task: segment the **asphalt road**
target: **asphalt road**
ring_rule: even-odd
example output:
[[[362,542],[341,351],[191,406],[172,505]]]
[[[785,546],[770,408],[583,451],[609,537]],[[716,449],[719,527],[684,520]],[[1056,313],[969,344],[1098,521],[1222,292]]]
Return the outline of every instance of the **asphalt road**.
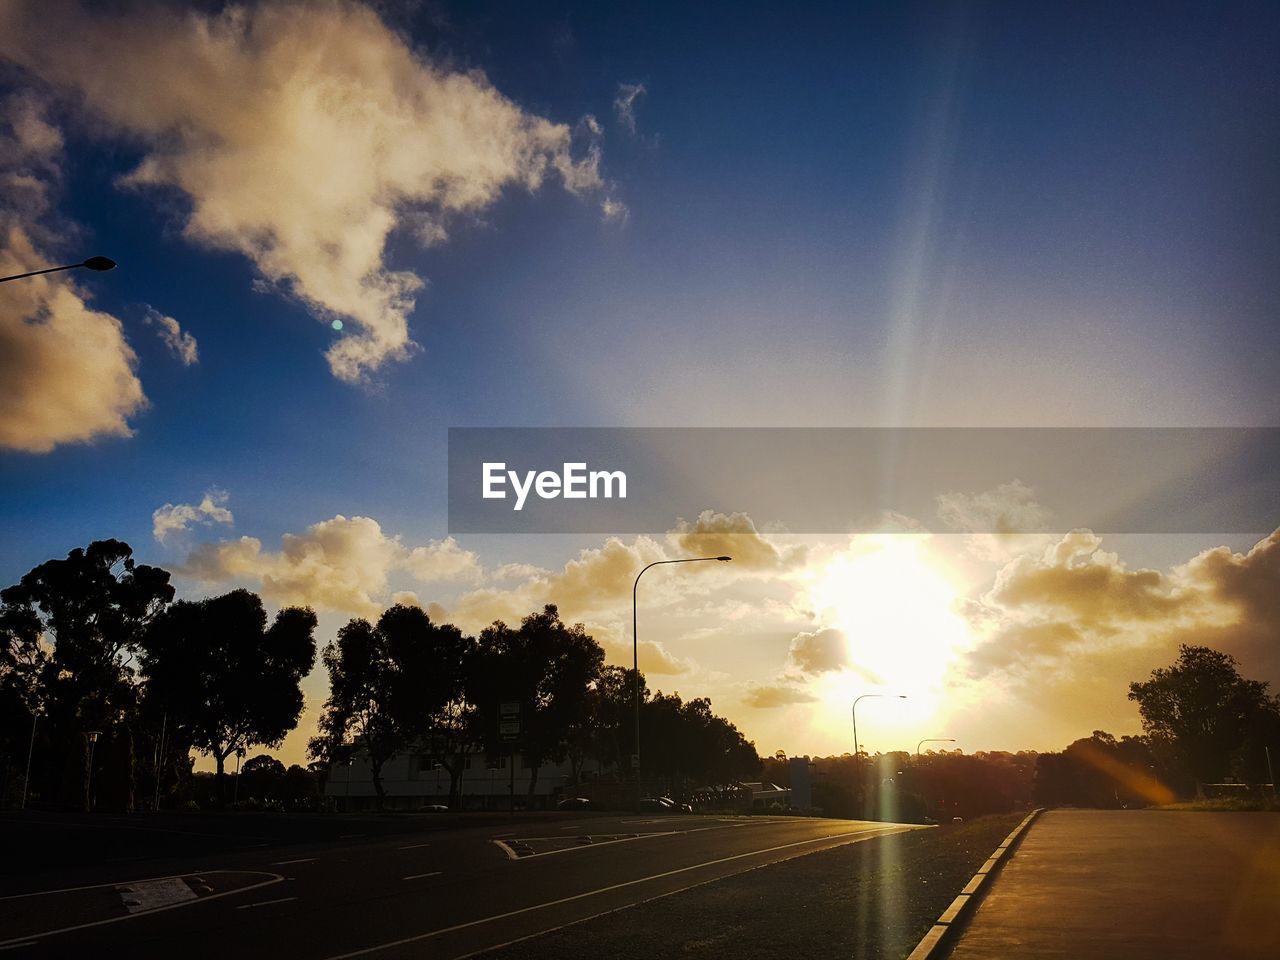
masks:
[[[1033,825],[956,942],[951,960],[1038,960],[1087,957],[1096,960],[1205,960],[1274,960],[1280,950],[1280,815],[1268,813],[1063,810],[1045,812]]]
[[[17,840],[30,868],[16,870],[8,857],[0,895],[0,953],[23,958],[104,956],[210,958],[463,957],[740,871],[913,827],[871,822],[790,818],[693,816],[527,815],[403,820],[204,818],[99,819],[40,816],[0,821],[2,835]],[[29,858],[34,849],[50,852],[52,863]]]

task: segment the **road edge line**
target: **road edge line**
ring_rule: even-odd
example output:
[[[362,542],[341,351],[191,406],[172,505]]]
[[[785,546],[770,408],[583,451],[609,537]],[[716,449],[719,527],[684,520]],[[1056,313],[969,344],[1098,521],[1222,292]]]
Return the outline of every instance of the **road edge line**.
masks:
[[[976,908],[977,904],[994,882],[994,878],[1031,825],[1045,809],[1036,807],[1023,819],[998,846],[939,917],[908,956],[906,960],[939,960],[949,952],[956,934]]]

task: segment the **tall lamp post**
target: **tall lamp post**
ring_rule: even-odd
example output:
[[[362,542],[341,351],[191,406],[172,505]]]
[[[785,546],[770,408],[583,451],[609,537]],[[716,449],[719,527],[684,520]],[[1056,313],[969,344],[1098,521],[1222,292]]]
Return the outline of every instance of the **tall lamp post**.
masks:
[[[39,715],[39,708],[32,709],[32,726],[23,784],[23,789],[20,809],[25,810],[25,806],[28,794],[30,777],[37,723]]]
[[[686,558],[653,562],[647,565],[638,573],[633,585],[633,651],[634,715],[635,736],[634,763],[636,779],[636,813],[640,812],[641,789],[640,764],[640,726],[641,684],[638,666],[638,609],[637,602],[639,581],[645,572],[656,565],[713,561],[726,562],[733,560],[728,555],[715,557]]]
[[[95,256],[78,263],[48,268],[4,277],[0,277],[0,282],[4,282],[55,272],[80,268],[85,268],[93,271],[102,272],[114,269],[117,265],[115,261],[103,256]]]
[[[891,696],[886,694],[877,694],[876,693],[859,695],[853,702],[851,713],[852,717],[853,732],[855,741],[855,758],[860,757],[860,746],[858,740],[856,721],[856,708],[859,701],[866,698],[879,698]],[[895,695],[900,699],[906,699],[908,695]]]
[[[856,708],[859,701],[866,698],[881,698],[895,695],[877,694],[862,694],[853,701],[851,711],[853,731],[855,742],[855,762],[858,773],[858,787],[861,791],[862,783],[862,767],[856,722]],[[896,695],[900,699],[906,699],[907,695]]]
[[[957,741],[953,738],[927,738],[919,741],[917,745],[917,757],[919,757],[921,753],[921,746],[925,743],[945,742],[954,743]]]
[[[87,772],[85,784],[85,813],[92,812],[92,783],[96,742],[102,731],[92,730],[84,733],[88,745]]]

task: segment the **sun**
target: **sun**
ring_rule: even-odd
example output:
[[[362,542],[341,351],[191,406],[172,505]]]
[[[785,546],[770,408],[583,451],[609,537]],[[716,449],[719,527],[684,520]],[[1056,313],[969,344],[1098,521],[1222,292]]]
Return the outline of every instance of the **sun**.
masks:
[[[929,551],[927,535],[887,534],[860,537],[816,573],[810,588],[810,602],[822,625],[840,630],[846,640],[848,669],[844,673],[824,678],[832,696],[847,704],[854,694],[872,692],[906,694],[913,702],[908,712],[915,715],[934,704],[947,670],[972,640],[966,622],[955,606],[962,589],[944,565]]]

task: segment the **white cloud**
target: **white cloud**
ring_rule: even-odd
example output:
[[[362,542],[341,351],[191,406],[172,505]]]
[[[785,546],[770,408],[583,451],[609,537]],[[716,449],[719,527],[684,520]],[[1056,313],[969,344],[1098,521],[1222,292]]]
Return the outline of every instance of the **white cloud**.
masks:
[[[162,544],[172,534],[188,530],[192,524],[198,523],[203,525],[216,524],[231,525],[234,521],[232,513],[227,506],[229,495],[226,491],[210,490],[205,493],[199,505],[167,503],[153,512],[153,537]]]
[[[771,709],[790,705],[816,702],[818,698],[801,687],[789,683],[750,685],[744,698],[745,706],[760,709]]]
[[[194,365],[198,360],[198,346],[195,337],[188,332],[182,330],[177,320],[148,306],[143,322],[156,328],[161,339],[175,357],[185,366]]]
[[[630,211],[625,203],[613,197],[605,197],[601,202],[602,217],[605,222],[618,223],[624,223],[629,219]]]
[[[146,399],[136,373],[137,357],[126,341],[120,320],[108,313],[90,308],[85,291],[66,272],[10,281],[0,287],[0,447],[38,453],[48,452],[58,445],[91,441],[105,436],[132,436],[131,418],[145,407]],[[25,273],[68,261],[51,259],[48,250],[66,248],[68,226],[50,222],[50,204],[60,185],[63,139],[47,120],[41,103],[29,94],[0,100],[0,275]]]
[[[418,580],[425,583],[442,582],[477,581],[483,574],[476,554],[461,548],[453,537],[448,538],[411,549],[400,565],[407,570]]]
[[[848,650],[845,636],[840,630],[828,627],[815,631],[798,633],[792,640],[789,649],[790,660],[801,671],[811,674],[840,670],[848,665]]]
[[[137,357],[125,339],[121,322],[110,314],[90,308],[80,288],[64,279],[36,277],[0,284],[0,447],[45,454],[60,444],[87,442],[108,436],[127,437],[133,434],[129,419],[146,407],[146,399],[136,373]],[[7,275],[48,267],[50,261],[34,248],[27,233],[0,212],[0,274]]]
[[[970,494],[955,492],[940,495],[936,498],[938,518],[950,529],[968,534],[969,552],[980,559],[1003,562],[1018,555],[1042,550],[1052,539],[1046,534],[1053,517],[1052,512],[1037,502],[1033,488],[1016,479],[990,490]]]
[[[1167,570],[1132,568],[1113,552],[1103,551],[1101,538],[1087,530],[1076,530],[1055,540],[1038,555],[1017,557],[1001,569],[991,590],[965,611],[974,630],[982,639],[968,655],[969,675],[1017,692],[1038,707],[1051,708],[1086,732],[1098,720],[1099,700],[1121,704],[1128,683],[1176,659],[1179,643],[1207,645],[1239,657],[1244,674],[1276,680],[1280,673],[1280,530],[1242,554],[1222,547],[1204,551],[1186,563]]]
[[[195,546],[180,572],[202,582],[248,581],[260,583],[264,597],[276,603],[309,605],[314,608],[369,616],[377,614],[387,603],[408,597],[407,592],[391,593],[388,580],[393,572],[404,571],[424,583],[473,580],[480,574],[476,554],[462,550],[452,538],[409,549],[396,537],[386,537],[377,521],[367,517],[336,517],[310,526],[304,534],[284,534],[279,552],[264,551],[261,541],[252,537]]]
[[[440,243],[458,217],[475,217],[509,188],[538,189],[552,177],[576,194],[601,189],[599,138],[588,123],[578,131],[527,112],[496,89],[481,72],[452,69],[425,59],[366,6],[347,0],[283,0],[250,6],[234,4],[214,15],[157,3],[100,11],[66,0],[41,3],[7,4],[0,10],[0,53],[76,100],[100,130],[124,137],[144,151],[140,165],[120,181],[128,187],[176,190],[190,203],[183,230],[189,241],[249,257],[265,281],[290,294],[326,323],[340,317],[348,330],[328,350],[329,367],[341,380],[360,381],[388,361],[404,360],[416,349],[406,323],[423,282],[416,274],[388,266],[385,247],[397,227],[427,243]]]
[[[635,115],[636,101],[647,93],[645,85],[641,83],[619,83],[613,105],[617,122],[632,135],[637,134],[637,127]]]

